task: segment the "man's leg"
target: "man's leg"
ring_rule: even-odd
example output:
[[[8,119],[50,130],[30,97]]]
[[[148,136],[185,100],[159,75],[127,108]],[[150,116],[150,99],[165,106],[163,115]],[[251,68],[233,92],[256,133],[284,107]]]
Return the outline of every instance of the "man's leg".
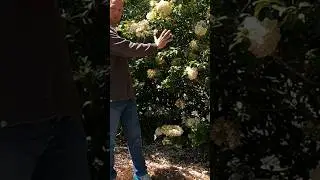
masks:
[[[110,144],[109,148],[110,152],[110,174],[111,172],[110,179],[112,180],[116,179],[117,174],[114,168],[114,155],[115,141],[119,123],[121,115],[125,107],[125,101],[116,101],[110,103],[110,133],[109,131]]]
[[[145,163],[145,159],[143,153],[142,147],[141,130],[138,116],[136,103],[132,100],[129,100],[121,118],[122,124],[124,129],[125,137],[127,138],[128,142],[129,151],[132,159],[135,170],[135,175],[139,177],[143,176],[147,174],[147,168]]]
[[[0,128],[0,180],[31,180],[32,174],[36,166],[37,160],[44,151],[45,149],[48,138],[48,131],[50,130],[45,121],[40,123],[34,123],[17,125],[13,127]]]
[[[84,130],[81,121],[66,117],[64,118],[59,118],[50,122],[51,133],[50,134],[46,149],[39,159],[32,180],[90,180],[90,176],[88,163],[87,156],[87,144]]]

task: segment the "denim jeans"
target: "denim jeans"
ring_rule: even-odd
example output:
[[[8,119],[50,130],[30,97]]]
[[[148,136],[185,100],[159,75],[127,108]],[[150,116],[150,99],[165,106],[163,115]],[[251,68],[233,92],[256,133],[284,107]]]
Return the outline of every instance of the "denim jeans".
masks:
[[[0,128],[0,179],[3,180],[90,180],[89,168],[87,158],[87,148],[85,134],[81,122],[68,118],[60,118],[57,117],[39,122],[26,124],[17,125],[12,127]]]
[[[135,175],[139,177],[147,174],[147,169],[144,158],[142,148],[141,130],[137,112],[137,107],[135,101],[131,100],[125,100],[121,101],[114,101],[110,103],[110,164],[111,180],[116,178],[116,172],[114,169],[114,151],[116,134],[118,129],[119,121],[124,129],[124,134],[126,138],[128,143],[127,143],[131,157],[134,167],[134,171]]]

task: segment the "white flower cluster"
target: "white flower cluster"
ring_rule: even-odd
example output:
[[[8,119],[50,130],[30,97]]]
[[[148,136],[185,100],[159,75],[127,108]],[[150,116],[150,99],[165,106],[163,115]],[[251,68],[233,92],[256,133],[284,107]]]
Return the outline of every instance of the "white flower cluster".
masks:
[[[148,69],[147,71],[147,75],[149,79],[151,79],[155,78],[155,77],[157,73],[158,72],[154,69]]]
[[[185,71],[187,75],[190,80],[195,80],[197,78],[198,74],[198,69],[194,67],[188,67],[190,66],[186,67]]]
[[[160,16],[161,17],[165,17],[169,16],[172,12],[172,6],[170,2],[163,0],[161,0],[161,1],[157,3],[155,7],[156,11]]]
[[[146,16],[147,19],[149,20],[153,20],[157,18],[157,17],[164,18],[165,18],[171,15],[173,6],[172,2],[171,2],[164,0],[159,1],[161,2],[154,1],[156,0],[151,0],[150,3],[150,7],[151,5],[152,9]]]
[[[155,0],[151,0],[150,2],[150,6],[153,7],[157,4],[157,1]]]
[[[133,34],[134,34],[138,37],[144,37],[150,33],[150,29],[149,22],[146,20],[141,20],[143,21],[136,22],[132,22],[129,27],[128,31]]]
[[[198,48],[198,44],[197,40],[192,40],[190,43],[190,48],[193,50],[197,50]]]
[[[207,32],[207,24],[205,23],[206,22],[202,20],[198,22],[197,23],[195,27],[195,34],[200,37],[205,35]]]
[[[152,20],[156,19],[157,15],[155,11],[152,11],[148,13],[147,12],[146,19],[151,20]]]
[[[155,135],[155,140],[158,136],[165,135],[171,137],[178,137],[182,135],[184,131],[183,130],[180,126],[176,125],[163,125],[163,126],[156,129],[155,132],[154,137]]]
[[[185,101],[181,99],[179,99],[175,102],[175,106],[176,106],[180,109],[184,109],[185,107]]]
[[[276,49],[279,41],[281,37],[280,30],[278,27],[278,23],[277,20],[271,20],[267,18],[265,18],[262,23],[255,17],[248,17],[243,21],[243,25],[247,32],[247,38],[250,40],[251,44],[248,50],[252,53],[257,57],[260,58],[265,57],[272,54]]]
[[[201,121],[197,118],[187,118],[187,120],[186,118],[184,122],[187,127],[192,128],[197,126],[200,122]]]

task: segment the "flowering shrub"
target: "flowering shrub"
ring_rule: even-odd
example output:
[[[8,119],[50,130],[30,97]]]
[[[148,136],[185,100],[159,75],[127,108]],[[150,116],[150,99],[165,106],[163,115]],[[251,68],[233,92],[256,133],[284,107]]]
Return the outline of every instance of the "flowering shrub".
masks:
[[[162,0],[158,1],[153,0],[149,1],[127,1],[123,21],[119,27],[119,30],[123,36],[133,41],[142,42],[153,42],[153,35],[158,34],[165,29],[170,29],[174,35],[174,40],[170,43],[168,47],[160,51],[155,56],[132,60],[130,65],[136,91],[140,117],[142,120],[142,127],[144,132],[144,136],[152,140],[154,132],[157,135],[164,135],[163,142],[169,143],[178,139],[185,139],[184,143],[195,145],[199,145],[208,141],[209,109],[209,35],[208,31],[209,25],[209,1],[205,0],[185,2],[181,0],[171,1]],[[198,122],[186,124],[186,119],[192,119]]]
[[[260,0],[256,1],[215,1],[212,15],[213,29],[211,45],[214,50],[212,61],[216,62],[216,68],[213,73],[215,78],[212,100],[216,102],[213,124],[211,131],[211,138],[215,144],[214,148],[216,153],[212,161],[217,179],[275,179],[288,179],[292,180],[303,179],[308,179],[312,169],[316,167],[319,162],[319,128],[320,104],[319,93],[320,89],[319,66],[320,51],[319,47],[320,29],[320,12],[319,5],[314,5],[305,1],[287,1]]]

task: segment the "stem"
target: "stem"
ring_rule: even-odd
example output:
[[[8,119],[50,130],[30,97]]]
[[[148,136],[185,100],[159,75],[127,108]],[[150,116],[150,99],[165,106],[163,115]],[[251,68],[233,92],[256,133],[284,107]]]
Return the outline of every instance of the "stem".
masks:
[[[286,68],[291,72],[295,74],[295,75],[299,77],[307,83],[312,85],[319,86],[320,86],[320,83],[314,81],[306,77],[300,73],[295,70],[295,69],[291,67],[285,62],[279,58],[277,57],[274,58],[276,62],[282,65]]]
[[[248,8],[251,3],[252,0],[248,0],[247,4],[246,4],[242,10],[240,12],[242,13]]]

